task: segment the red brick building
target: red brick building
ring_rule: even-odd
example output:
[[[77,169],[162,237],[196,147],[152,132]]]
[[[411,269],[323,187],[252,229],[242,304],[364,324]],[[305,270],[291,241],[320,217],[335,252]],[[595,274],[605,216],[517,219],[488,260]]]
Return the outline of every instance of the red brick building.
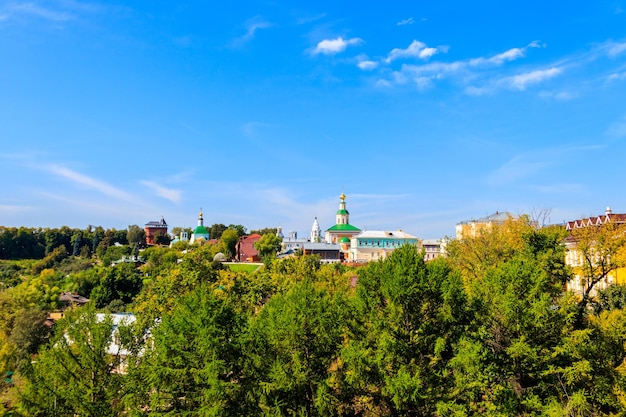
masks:
[[[163,217],[162,217],[160,221],[151,221],[147,223],[144,227],[146,242],[147,245],[152,245],[156,244],[156,240],[158,236],[163,236],[167,235],[168,227]]]
[[[254,247],[254,243],[255,243],[261,239],[261,235],[257,234],[251,234],[253,235],[244,236],[240,238],[236,246],[236,253],[235,257],[237,261],[242,262],[259,262],[260,258],[258,252]]]

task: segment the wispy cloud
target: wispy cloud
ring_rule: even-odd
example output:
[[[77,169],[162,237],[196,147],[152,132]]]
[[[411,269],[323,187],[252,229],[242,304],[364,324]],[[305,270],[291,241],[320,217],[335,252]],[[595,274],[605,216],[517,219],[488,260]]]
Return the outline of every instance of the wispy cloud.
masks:
[[[372,70],[378,67],[379,66],[379,62],[371,60],[365,55],[360,55],[358,56],[357,57],[357,65],[360,69],[365,70]]]
[[[546,99],[552,99],[562,101],[569,100],[573,99],[577,97],[577,94],[571,92],[565,91],[544,91],[546,90],[539,92],[539,97]]]
[[[607,46],[606,47],[607,55],[612,58],[616,57],[620,55],[626,51],[626,42],[610,42],[605,45]]]
[[[50,165],[46,167],[49,172],[57,176],[74,183],[96,191],[110,197],[129,202],[135,202],[136,198],[132,195],[124,191],[105,182],[85,175],[72,170],[68,168],[57,165]]]
[[[607,131],[607,134],[612,137],[617,138],[625,138],[626,136],[626,117],[625,117],[620,120],[610,125]]]
[[[272,25],[260,16],[256,16],[247,20],[244,25],[246,32],[242,37],[236,38],[233,42],[233,46],[240,47],[252,40],[258,30],[270,28]]]
[[[270,125],[272,124],[255,121],[251,121],[253,122],[248,122],[244,124],[241,128],[243,134],[248,137],[251,138],[255,137],[258,133],[261,128],[272,126]]]
[[[469,95],[482,95],[504,89],[519,91],[523,91],[532,86],[556,77],[564,71],[564,67],[555,65],[548,68],[532,70],[511,75],[501,75],[494,73],[494,69],[524,57],[528,49],[542,47],[538,42],[534,41],[524,47],[518,48],[512,48],[496,55],[449,62],[436,61],[424,64],[403,64],[400,69],[386,74],[386,80],[377,82],[377,86],[390,86],[411,83],[421,90],[432,87],[435,83],[448,78],[465,85],[464,90]],[[424,44],[414,41],[410,47],[405,50],[394,50],[384,62],[388,63],[401,56],[414,56],[419,58],[422,51],[426,56],[431,53]],[[439,46],[438,51],[443,50]]]
[[[514,182],[542,171],[555,163],[551,158],[547,158],[540,153],[534,153],[527,153],[518,155],[507,161],[487,177],[487,184],[494,186],[500,186]]]
[[[396,23],[396,25],[401,26],[406,25],[410,25],[414,23],[415,21],[413,17],[408,17],[410,18],[404,19]]]
[[[35,19],[41,21],[46,21],[59,25],[69,21],[80,19],[87,14],[92,14],[101,12],[107,8],[95,3],[91,3],[72,0],[55,0],[49,1],[33,0],[31,1],[10,1],[0,5],[0,21],[6,21],[15,20],[25,22]]]
[[[327,13],[319,13],[321,14],[312,15],[308,15],[300,16],[296,18],[296,23],[299,25],[307,24],[316,21],[325,17]]]
[[[8,205],[4,204],[6,205],[0,205],[0,213],[6,214],[19,213],[25,211],[30,211],[34,209],[35,208],[31,206],[19,205]]]
[[[522,91],[526,89],[530,85],[536,84],[554,77],[562,73],[562,68],[551,67],[553,68],[532,71],[507,77],[501,79],[500,83],[507,85],[514,89]]]
[[[75,17],[72,14],[66,11],[62,11],[42,6],[34,2],[14,2],[8,4],[5,9],[5,13],[10,13],[28,15],[56,22],[66,21]]]
[[[361,44],[363,40],[357,37],[348,39],[344,39],[341,36],[334,39],[325,39],[317,43],[315,47],[312,52],[315,55],[320,54],[329,55],[333,55],[345,51],[348,46],[353,46]]]
[[[529,48],[538,48],[542,46],[536,41],[534,41],[525,47],[519,48],[512,48],[504,52],[486,58],[482,57],[471,59],[469,61],[469,66],[478,66],[487,64],[500,65],[504,64],[504,63],[516,60],[525,56],[526,52]]]
[[[182,192],[183,191],[165,187],[153,181],[145,180],[141,180],[140,183],[146,186],[156,193],[156,195],[172,202],[176,203],[180,203],[182,196]]]
[[[619,72],[610,74],[607,78],[608,83],[609,82],[616,81],[626,80],[626,71],[622,72]]]
[[[395,60],[403,58],[414,58],[425,59],[429,58],[438,53],[441,50],[437,48],[427,47],[426,44],[417,40],[413,40],[411,44],[405,49],[395,48],[390,52],[385,60],[386,63],[390,63]]]
[[[543,172],[548,169],[562,164],[567,160],[566,156],[571,154],[575,155],[581,152],[587,152],[595,150],[603,149],[605,145],[591,145],[587,146],[578,146],[540,149],[524,152],[514,156],[492,172],[488,174],[486,179],[488,184],[492,186],[500,186],[507,185]]]

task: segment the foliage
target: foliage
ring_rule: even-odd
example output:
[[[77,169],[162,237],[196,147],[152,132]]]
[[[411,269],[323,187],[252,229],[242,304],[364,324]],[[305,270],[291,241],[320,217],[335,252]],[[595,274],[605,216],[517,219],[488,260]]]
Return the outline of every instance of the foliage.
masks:
[[[253,271],[212,261],[240,233],[234,228],[223,230],[220,243],[190,247],[185,254],[176,249],[152,247],[141,252],[147,263],[138,269],[133,264],[109,265],[132,250],[130,246],[117,246],[113,243],[126,238],[127,231],[59,229],[0,230],[0,248],[5,237],[29,244],[11,253],[42,252],[36,260],[0,262],[0,326],[0,371],[14,370],[24,396],[19,411],[29,415],[213,415],[507,416],[626,415],[626,291],[617,285],[590,296],[581,321],[581,300],[563,288],[572,275],[565,263],[564,228],[538,226],[526,216],[481,231],[478,236],[448,243],[448,257],[424,263],[423,254],[410,245],[397,249],[387,259],[357,267],[340,264],[324,265],[313,255],[274,260],[276,235],[266,234],[265,266]],[[122,335],[131,353],[127,376],[109,372],[117,359],[103,352],[111,338],[110,324],[95,321],[95,305],[109,313],[129,309],[137,313],[138,325]],[[68,313],[68,319],[59,322],[51,342],[41,320],[56,306],[61,288],[91,297],[92,306]],[[621,267],[620,233],[588,238],[589,267]],[[85,246],[99,256],[101,263],[95,266],[81,255]],[[64,257],[63,249],[80,251],[80,256]]]
[[[129,225],[127,229],[127,235],[126,237],[129,245],[133,248],[141,248],[145,247],[146,238],[144,229],[137,225]]]
[[[237,231],[233,229],[227,229],[222,233],[221,240],[226,248],[224,253],[228,259],[233,258],[236,252],[236,245],[239,240],[239,235]]]
[[[255,396],[263,412],[272,415],[300,415],[309,416],[321,414],[338,406],[337,400],[333,397],[330,368],[337,360],[343,333],[344,312],[342,299],[331,296],[323,290],[316,290],[306,278],[283,295],[276,295],[265,305],[251,325],[248,344],[251,377],[258,379]]]
[[[132,302],[134,298],[141,290],[143,283],[140,273],[133,263],[123,263],[111,268],[98,267],[99,284],[94,287],[90,294],[90,298],[97,308],[102,308],[115,300],[119,300],[125,304]]]
[[[615,284],[599,291],[598,292],[596,298],[590,302],[595,315],[603,311],[622,310],[626,308],[626,285],[620,284]]]
[[[99,321],[93,309],[83,309],[68,314],[65,319],[58,321],[55,337],[40,353],[36,361],[29,365],[24,373],[29,382],[24,391],[22,404],[25,411],[32,415],[68,415],[117,416],[121,410],[119,399],[122,393],[122,376],[113,371],[120,362],[120,351],[108,352],[113,337],[111,317]]]
[[[132,396],[128,398],[134,409],[148,409],[151,415],[181,415],[189,413],[200,415],[250,415],[246,410],[250,406],[241,391],[245,388],[241,366],[241,353],[238,338],[244,323],[239,316],[214,294],[215,290],[205,283],[196,288],[180,299],[173,310],[165,313],[159,322],[152,330],[151,348],[146,351],[137,368],[131,373],[131,377],[145,394]]]
[[[250,235],[255,234],[261,235],[262,236],[266,234],[269,234],[276,235],[277,231],[277,228],[266,227],[264,228],[252,230],[249,233]]]
[[[65,246],[59,246],[53,250],[49,253],[40,261],[35,264],[32,271],[33,275],[37,275],[38,274],[45,269],[52,268],[59,264],[63,260],[69,255]]]
[[[259,256],[263,259],[273,258],[277,254],[281,247],[282,239],[274,234],[267,233],[263,235],[258,241],[254,243],[255,249],[259,252]]]
[[[406,245],[394,251],[385,261],[371,263],[360,272],[355,304],[355,320],[352,326],[352,334],[342,351],[345,377],[345,392],[351,410],[355,413],[364,413],[368,415],[434,415],[436,402],[447,398],[452,382],[445,369],[452,357],[454,344],[459,339],[467,320],[466,313],[466,298],[460,278],[442,259],[425,264],[421,253],[414,246]]]
[[[573,268],[573,272],[582,284],[582,291],[576,323],[579,328],[581,328],[589,304],[593,297],[597,284],[607,279],[610,274],[620,268],[626,267],[626,226],[615,223],[605,223],[599,226],[580,227],[572,230],[570,238],[574,243],[574,255],[578,260]]]

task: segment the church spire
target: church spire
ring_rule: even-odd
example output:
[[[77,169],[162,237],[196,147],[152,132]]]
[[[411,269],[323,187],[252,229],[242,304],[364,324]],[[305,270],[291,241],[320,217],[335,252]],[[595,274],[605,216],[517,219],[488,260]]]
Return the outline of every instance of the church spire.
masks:
[[[198,220],[198,226],[203,226],[203,215],[202,208],[200,208],[200,210]]]
[[[337,211],[336,216],[336,224],[349,224],[349,213],[346,208],[346,203],[345,201],[346,197],[343,191],[340,197],[339,210]]]
[[[318,222],[317,217],[315,217],[311,230],[310,239],[311,242],[321,242],[321,229]]]

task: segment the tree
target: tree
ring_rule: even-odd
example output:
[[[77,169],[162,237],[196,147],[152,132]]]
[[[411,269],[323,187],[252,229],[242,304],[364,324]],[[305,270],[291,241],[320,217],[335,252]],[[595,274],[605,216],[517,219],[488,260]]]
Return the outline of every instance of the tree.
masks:
[[[129,245],[133,248],[141,248],[145,246],[146,238],[144,229],[136,225],[129,225],[127,231],[127,240]]]
[[[448,366],[454,377],[454,386],[450,390],[451,397],[438,405],[438,412],[444,416],[463,415],[539,415],[559,407],[561,388],[559,368],[569,360],[558,354],[566,337],[572,330],[574,304],[571,297],[563,295],[563,288],[570,275],[565,263],[563,240],[563,229],[552,227],[538,228],[531,223],[503,225],[484,232],[476,239],[468,239],[454,244],[448,260],[463,273],[472,320],[454,348],[454,356]]]
[[[276,235],[277,231],[277,228],[272,228],[266,227],[264,228],[253,230],[250,231],[250,234],[257,234],[261,235],[270,234]]]
[[[276,234],[267,233],[262,236],[258,241],[254,243],[254,248],[258,251],[261,258],[266,259],[274,257],[278,252],[281,249],[282,241],[280,237],[276,236]]]
[[[99,284],[94,287],[90,295],[92,301],[96,307],[101,308],[116,300],[120,300],[126,304],[132,302],[134,298],[141,290],[143,282],[139,272],[132,263],[123,263],[113,267],[98,267],[96,270],[99,277]]]
[[[247,234],[246,229],[243,225],[237,224],[239,225],[230,224],[227,229],[231,229],[237,231],[239,237],[245,236]]]
[[[67,313],[66,318],[57,322],[56,334],[49,344],[39,354],[36,360],[29,364],[24,373],[28,381],[23,393],[22,406],[30,415],[66,415],[113,416],[120,415],[122,408],[119,399],[122,395],[122,375],[112,372],[120,362],[119,351],[109,352],[113,335],[111,317],[99,320],[93,309],[84,308],[78,311]]]
[[[255,396],[261,408],[266,415],[296,415],[311,416],[335,413],[339,403],[334,396],[331,377],[333,368],[337,366],[337,361],[344,332],[345,303],[341,297],[333,297],[323,290],[317,290],[310,281],[305,279],[292,287],[287,293],[273,296],[263,307],[251,326],[247,348],[247,358],[250,362],[251,378],[255,380]]]
[[[239,240],[239,235],[237,231],[233,229],[227,229],[222,233],[221,240],[224,244],[226,251],[225,255],[228,259],[232,258],[235,254],[236,249],[236,245]]]
[[[608,222],[598,226],[589,226],[577,228],[572,231],[568,241],[569,245],[573,247],[569,255],[573,261],[573,271],[576,279],[580,285],[580,299],[576,324],[581,329],[588,305],[596,291],[596,286],[601,283],[608,284],[608,277],[615,271],[620,268],[626,267],[626,225]]]
[[[209,235],[211,239],[220,239],[220,238],[222,234],[227,228],[224,224],[213,224],[209,229]]]
[[[360,271],[356,297],[354,301],[354,322],[351,326],[351,336],[342,350],[346,403],[354,414],[403,416],[408,415],[435,415],[437,402],[449,399],[452,382],[447,366],[453,355],[453,349],[468,322],[466,296],[459,274],[452,270],[444,258],[425,263],[421,252],[411,245],[405,245],[392,253],[386,260],[370,263]]]
[[[239,337],[242,333],[244,321],[216,295],[215,289],[204,283],[178,300],[171,311],[165,313],[158,324],[152,330],[152,339],[136,370],[131,371],[131,379],[144,395],[133,394],[128,400],[135,409],[150,409],[152,415],[214,415],[235,416],[252,414],[244,390],[246,382],[242,377],[242,363]]]

